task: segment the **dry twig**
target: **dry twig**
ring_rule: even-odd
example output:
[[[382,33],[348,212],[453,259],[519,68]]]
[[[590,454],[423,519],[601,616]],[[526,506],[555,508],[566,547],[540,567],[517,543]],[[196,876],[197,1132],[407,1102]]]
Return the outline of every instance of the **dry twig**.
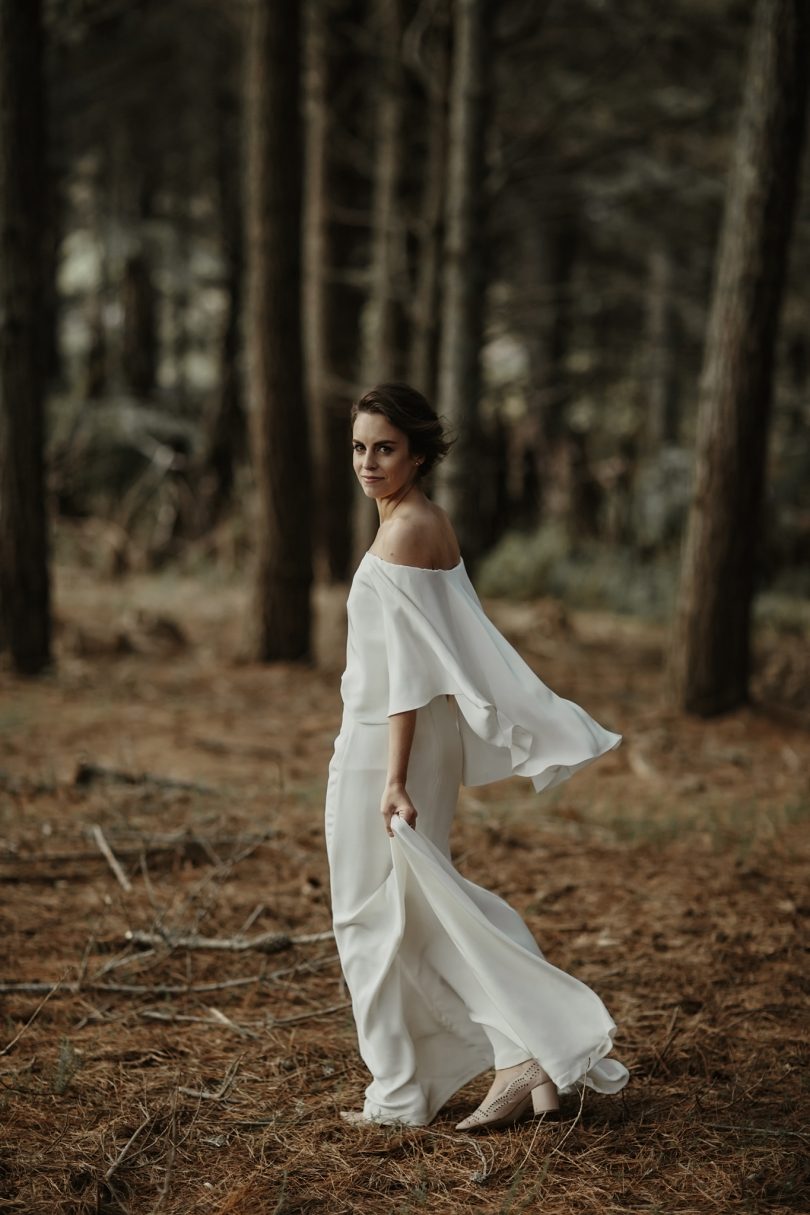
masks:
[[[215,1090],[202,1089],[198,1090],[180,1086],[177,1091],[188,1096],[204,1100],[219,1101],[225,1098],[233,1085],[241,1060],[241,1055],[230,1064],[220,1086]]]
[[[191,1023],[204,1025],[225,1027],[235,1032],[241,1037],[247,1037],[255,1040],[261,1037],[259,1033],[235,1022],[215,1007],[209,1007],[210,1016],[206,1017],[149,1009],[141,1010],[138,1015],[143,1019],[167,1023]]]
[[[177,1107],[178,1089],[174,1090],[172,1101],[172,1105],[169,1122],[169,1132],[168,1136],[169,1142],[168,1157],[165,1168],[164,1180],[158,1193],[156,1205],[152,1209],[149,1215],[158,1215],[164,1208],[168,1195],[177,1149]]]
[[[36,1019],[43,1007],[62,984],[63,980],[60,979],[52,985],[38,1005],[27,1021],[13,1038],[0,1052],[0,1058],[9,1053]]]
[[[150,784],[161,788],[197,792],[213,796],[219,795],[219,791],[211,787],[188,781],[158,776],[150,773],[136,774],[81,760],[77,766],[74,776],[74,784],[78,786],[87,786],[97,781],[105,781],[129,785]]]
[[[126,940],[137,945],[155,946],[163,944],[172,948],[233,952],[256,950],[267,953],[275,953],[283,951],[295,945],[316,943],[333,939],[334,934],[331,930],[322,932],[291,937],[284,933],[270,932],[251,938],[237,936],[230,938],[212,938],[196,935],[173,935],[169,933],[163,934],[138,930],[130,930],[125,933]]]
[[[112,1177],[123,1161],[132,1145],[141,1133],[154,1119],[156,1115],[152,1113],[147,1116],[132,1134],[126,1143],[108,1169],[104,1176],[104,1181],[109,1182]]]
[[[262,981],[262,973],[218,982],[181,985],[158,985],[154,986],[115,984],[66,982],[60,983],[58,989],[61,994],[76,995],[80,990],[116,994],[156,996],[163,995],[179,995],[196,994],[242,987]],[[39,994],[55,987],[52,982],[0,982],[0,994]]]
[[[92,828],[92,835],[97,845],[117,880],[126,893],[130,893],[132,889],[131,883],[125,874],[109,845],[99,824],[94,824]]]
[[[328,1015],[351,1007],[351,1003],[348,1001],[337,1004],[312,1010],[306,1013],[298,1014],[284,1018],[269,1018],[269,1023],[272,1028],[288,1025]]]

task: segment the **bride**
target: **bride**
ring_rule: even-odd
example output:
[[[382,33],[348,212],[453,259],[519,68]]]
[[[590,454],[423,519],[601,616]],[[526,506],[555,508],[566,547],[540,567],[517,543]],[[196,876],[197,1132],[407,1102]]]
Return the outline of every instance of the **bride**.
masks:
[[[621,743],[620,736],[604,729],[579,706],[556,695],[540,681],[488,619],[470,582],[450,519],[423,493],[422,479],[449,450],[440,421],[422,394],[403,384],[380,384],[364,395],[352,409],[353,466],[364,493],[378,505],[380,529],[355,574],[348,600],[347,661],[340,688],[345,711],[329,768],[325,821],[336,942],[351,999],[361,1055],[371,1075],[362,1110],[342,1112],[347,1121],[427,1125],[456,1090],[484,1071],[495,1069],[491,1084],[478,1107],[455,1128],[470,1131],[510,1124],[528,1115],[557,1116],[559,1093],[583,1083],[602,1093],[616,1093],[628,1082],[627,1068],[609,1057],[615,1025],[596,993],[547,961],[520,916],[498,896],[464,879],[450,861],[449,836],[460,784],[481,785],[516,773],[531,778],[537,791],[551,787]]]

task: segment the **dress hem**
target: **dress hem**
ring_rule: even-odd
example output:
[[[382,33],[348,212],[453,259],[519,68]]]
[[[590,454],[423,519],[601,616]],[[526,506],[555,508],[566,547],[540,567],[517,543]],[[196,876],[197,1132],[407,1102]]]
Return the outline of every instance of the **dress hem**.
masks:
[[[364,1115],[370,1121],[376,1122],[382,1125],[393,1125],[399,1123],[410,1126],[418,1127],[431,1125],[453,1095],[474,1079],[492,1068],[491,1062],[485,1060],[473,1070],[467,1069],[451,1082],[440,1089],[438,1098],[428,1106],[428,1115],[425,1121],[418,1121],[394,1114],[380,1116],[366,1114],[367,1101],[364,1107]],[[384,1108],[377,1106],[378,1111]]]

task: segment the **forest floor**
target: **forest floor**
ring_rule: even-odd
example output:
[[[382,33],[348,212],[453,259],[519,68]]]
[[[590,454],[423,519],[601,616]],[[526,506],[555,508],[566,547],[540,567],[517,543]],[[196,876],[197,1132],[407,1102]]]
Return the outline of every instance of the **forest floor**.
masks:
[[[56,664],[52,674],[26,682],[0,669],[0,879],[3,885],[0,1044],[0,1212],[198,1215],[387,1215],[392,1212],[582,1215],[810,1211],[810,1084],[806,1046],[810,732],[793,716],[750,708],[707,723],[675,715],[661,701],[664,631],[642,622],[594,613],[568,613],[552,602],[490,604],[493,618],[550,685],[626,736],[620,750],[541,798],[519,779],[462,793],[453,853],[464,874],[503,895],[523,914],[550,960],[596,988],[619,1025],[615,1051],[633,1073],[623,1095],[571,1097],[562,1124],[531,1123],[476,1139],[452,1129],[484,1092],[485,1077],[455,1096],[429,1129],[353,1128],[340,1121],[339,1110],[359,1107],[366,1082],[332,940],[321,817],[326,771],[339,721],[338,679],[343,659],[343,591],[318,593],[318,667],[263,666],[241,658],[247,596],[234,580],[134,574],[115,582],[65,563],[55,570]],[[211,940],[249,948],[205,948]]]

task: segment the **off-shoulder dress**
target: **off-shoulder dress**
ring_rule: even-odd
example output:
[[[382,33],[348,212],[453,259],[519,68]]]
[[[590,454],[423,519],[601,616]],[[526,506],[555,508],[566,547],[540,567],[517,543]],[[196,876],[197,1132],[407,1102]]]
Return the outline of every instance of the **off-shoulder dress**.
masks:
[[[501,898],[461,877],[450,860],[449,835],[460,784],[482,785],[516,773],[530,778],[538,792],[553,786],[620,744],[621,736],[604,729],[579,706],[556,695],[542,683],[486,616],[462,560],[453,569],[435,570],[394,564],[367,552],[356,571],[348,599],[347,665],[340,684],[345,713],[329,767],[325,819],[335,939],[352,1003],[360,1053],[371,1075],[363,1112],[370,1119],[428,1125],[451,1095],[480,1072],[536,1058],[562,1092],[582,1083],[602,1093],[617,1093],[629,1079],[625,1066],[608,1056],[616,1026],[600,999],[587,985],[547,962],[521,917]],[[389,714],[418,710],[405,787],[418,813],[416,831],[394,816],[394,839],[386,834],[379,810],[387,769]]]

